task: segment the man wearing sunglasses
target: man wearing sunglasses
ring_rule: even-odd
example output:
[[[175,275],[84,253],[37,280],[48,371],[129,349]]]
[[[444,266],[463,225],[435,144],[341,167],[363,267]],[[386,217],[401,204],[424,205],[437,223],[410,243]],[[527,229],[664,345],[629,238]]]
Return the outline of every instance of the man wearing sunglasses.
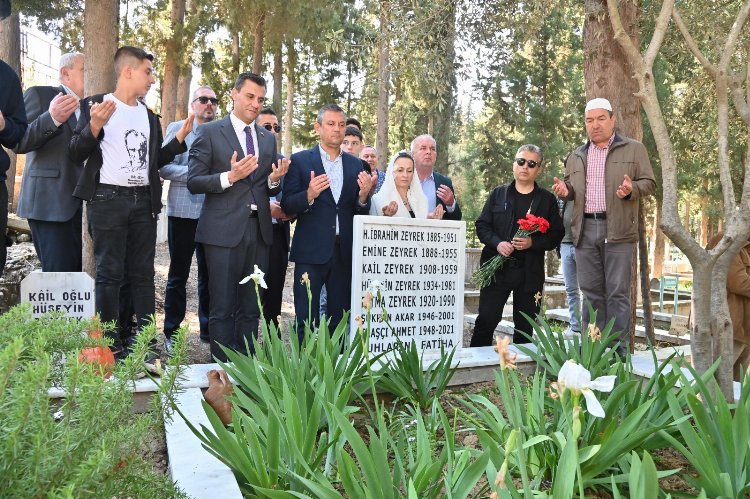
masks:
[[[171,340],[184,319],[186,310],[186,286],[194,253],[198,270],[198,312],[201,340],[209,342],[208,324],[209,318],[209,305],[208,272],[202,245],[195,242],[195,234],[205,194],[191,194],[187,187],[188,165],[189,154],[185,152],[176,156],[172,162],[164,166],[160,171],[161,179],[170,180],[167,203],[168,229],[168,242],[170,257],[170,265],[165,293],[164,312],[165,349],[170,353],[172,345]],[[218,100],[214,91],[209,86],[202,86],[194,91],[190,107],[191,113],[194,117],[193,130],[186,136],[185,140],[188,150],[195,139],[195,131],[200,125],[213,121],[216,117]],[[167,127],[164,143],[168,143],[182,127],[184,120],[170,123]]]
[[[656,187],[653,171],[645,148],[642,143],[615,133],[615,118],[611,104],[607,99],[597,98],[588,102],[585,109],[585,126],[589,140],[570,154],[567,159],[564,180],[554,179],[553,192],[564,200],[574,202],[571,230],[575,247],[579,286],[586,299],[597,312],[596,326],[603,330],[610,319],[614,319],[613,331],[620,333],[619,353],[624,356],[628,349],[631,314],[630,288],[631,282],[631,262],[638,236],[639,199],[652,194]],[[589,323],[588,308],[585,304],[582,308],[582,320],[585,325]]]
[[[502,318],[503,310],[512,291],[513,297],[514,343],[528,343],[529,339],[521,333],[531,337],[534,328],[522,314],[534,318],[539,313],[541,297],[545,279],[545,251],[554,250],[563,238],[564,230],[554,194],[536,184],[535,180],[540,173],[543,160],[542,150],[537,145],[527,144],[518,149],[512,166],[514,179],[511,183],[499,186],[491,191],[480,216],[476,221],[476,233],[484,246],[480,259],[482,264],[499,254],[506,257],[505,264],[495,273],[494,281],[480,290],[480,299],[478,313],[470,346],[475,347],[492,345],[495,328]],[[526,237],[516,237],[519,227],[517,221],[528,214],[544,218],[551,224],[546,233],[536,232]]]

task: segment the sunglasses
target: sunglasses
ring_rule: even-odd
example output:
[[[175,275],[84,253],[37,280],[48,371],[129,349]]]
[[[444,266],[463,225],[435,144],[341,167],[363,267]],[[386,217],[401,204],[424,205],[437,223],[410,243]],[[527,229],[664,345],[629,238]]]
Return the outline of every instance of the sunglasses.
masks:
[[[274,125],[270,124],[266,124],[262,126],[269,131],[275,131],[276,133],[280,133],[281,131],[281,126],[277,124]]]
[[[527,160],[524,158],[515,158],[515,163],[520,166],[524,166],[525,164],[531,169],[535,168],[540,164],[536,161],[532,160]]]
[[[208,103],[209,102],[215,106],[218,105],[219,100],[216,98],[212,98],[204,96],[201,96],[196,98],[193,102],[197,101],[204,105]]]

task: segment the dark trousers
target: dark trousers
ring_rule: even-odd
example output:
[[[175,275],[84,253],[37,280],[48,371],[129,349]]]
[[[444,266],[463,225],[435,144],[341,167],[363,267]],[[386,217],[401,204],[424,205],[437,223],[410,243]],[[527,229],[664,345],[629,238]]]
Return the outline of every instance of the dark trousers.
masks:
[[[312,320],[315,325],[319,324],[320,294],[321,288],[325,284],[328,294],[327,308],[331,322],[331,331],[333,331],[342,319],[344,311],[350,309],[352,264],[345,262],[342,258],[340,244],[336,242],[331,260],[324,264],[312,264],[301,262],[295,262],[294,285],[294,298],[298,339],[302,342],[304,335],[304,323],[310,320],[310,311],[312,311]],[[308,298],[306,285],[301,283],[303,273],[308,273],[312,295],[311,302]]]
[[[43,272],[82,272],[82,207],[80,207],[69,221],[58,222],[28,219],[34,245],[37,255],[41,262]]]
[[[7,186],[3,178],[0,189],[0,275],[3,272],[7,258],[7,247],[10,241],[6,233],[7,229],[8,213],[8,195]]]
[[[96,190],[93,198],[88,204],[88,220],[93,241],[97,275],[95,281],[95,308],[104,322],[117,321],[120,314],[120,287],[125,282],[129,285],[132,303],[140,330],[155,313],[154,263],[156,236],[156,219],[152,212],[149,187],[116,187],[99,185]],[[113,337],[115,350],[123,347],[119,331],[110,332]]]
[[[254,354],[252,339],[257,336],[260,311],[253,281],[240,285],[239,281],[254,272],[254,264],[261,268],[267,268],[269,247],[260,239],[258,218],[249,218],[243,230],[243,238],[237,246],[230,248],[203,243],[209,277],[209,329],[211,354],[220,361],[227,361],[227,357],[221,349],[219,344],[238,352]]]
[[[195,243],[195,231],[199,220],[169,216],[168,221],[168,242],[170,257],[170,263],[165,293],[164,312],[164,335],[170,339],[184,319],[186,310],[186,284],[189,276],[193,255],[195,253],[198,270],[198,312],[201,335],[208,335],[209,309],[208,271],[201,243]]]
[[[502,319],[503,309],[512,291],[513,294],[513,318],[515,331],[513,337],[513,343],[529,343],[528,339],[519,332],[519,330],[531,337],[534,328],[522,314],[522,312],[534,319],[539,312],[541,300],[537,301],[534,296],[543,290],[525,291],[525,273],[523,267],[518,268],[505,268],[499,271],[494,282],[480,290],[480,299],[477,319],[470,345],[471,347],[488,346],[493,345],[494,330]]]
[[[278,318],[281,313],[284,286],[288,264],[288,250],[286,234],[288,222],[281,222],[273,225],[273,243],[270,250],[268,269],[265,278],[268,288],[263,295],[263,314],[266,321],[273,321],[278,327]]]

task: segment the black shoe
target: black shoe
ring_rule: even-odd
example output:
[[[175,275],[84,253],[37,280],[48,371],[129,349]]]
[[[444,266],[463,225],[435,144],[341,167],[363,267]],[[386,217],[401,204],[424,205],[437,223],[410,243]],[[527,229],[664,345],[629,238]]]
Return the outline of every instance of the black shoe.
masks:
[[[201,342],[206,343],[210,343],[210,337],[208,333],[201,333],[199,336]]]
[[[164,342],[164,350],[168,357],[172,355],[173,347],[173,343],[171,339],[172,338],[165,337]]]

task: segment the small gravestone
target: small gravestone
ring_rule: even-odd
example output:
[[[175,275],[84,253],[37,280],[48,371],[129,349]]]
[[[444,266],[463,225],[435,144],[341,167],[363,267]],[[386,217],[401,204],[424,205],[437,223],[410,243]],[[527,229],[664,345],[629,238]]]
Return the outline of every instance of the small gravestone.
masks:
[[[88,319],[95,315],[94,280],[86,272],[48,272],[34,271],[21,281],[21,303],[30,303],[32,316],[37,319],[46,313],[56,311],[63,312],[65,316],[78,319]]]
[[[677,315],[672,315],[669,333],[678,337],[687,334],[689,330],[689,317],[685,316]]]
[[[367,311],[363,306],[363,300],[373,280],[382,283],[382,296],[373,300],[370,315],[371,325],[369,347],[371,353],[387,352],[394,348],[398,338],[407,344],[414,340],[419,349],[439,353],[441,346],[448,350],[457,347],[457,351],[462,348],[463,334],[465,251],[465,222],[384,217],[358,216],[354,220],[354,232],[351,306],[352,313],[351,335],[357,331],[357,317],[367,321]],[[381,313],[387,309],[387,320]]]

